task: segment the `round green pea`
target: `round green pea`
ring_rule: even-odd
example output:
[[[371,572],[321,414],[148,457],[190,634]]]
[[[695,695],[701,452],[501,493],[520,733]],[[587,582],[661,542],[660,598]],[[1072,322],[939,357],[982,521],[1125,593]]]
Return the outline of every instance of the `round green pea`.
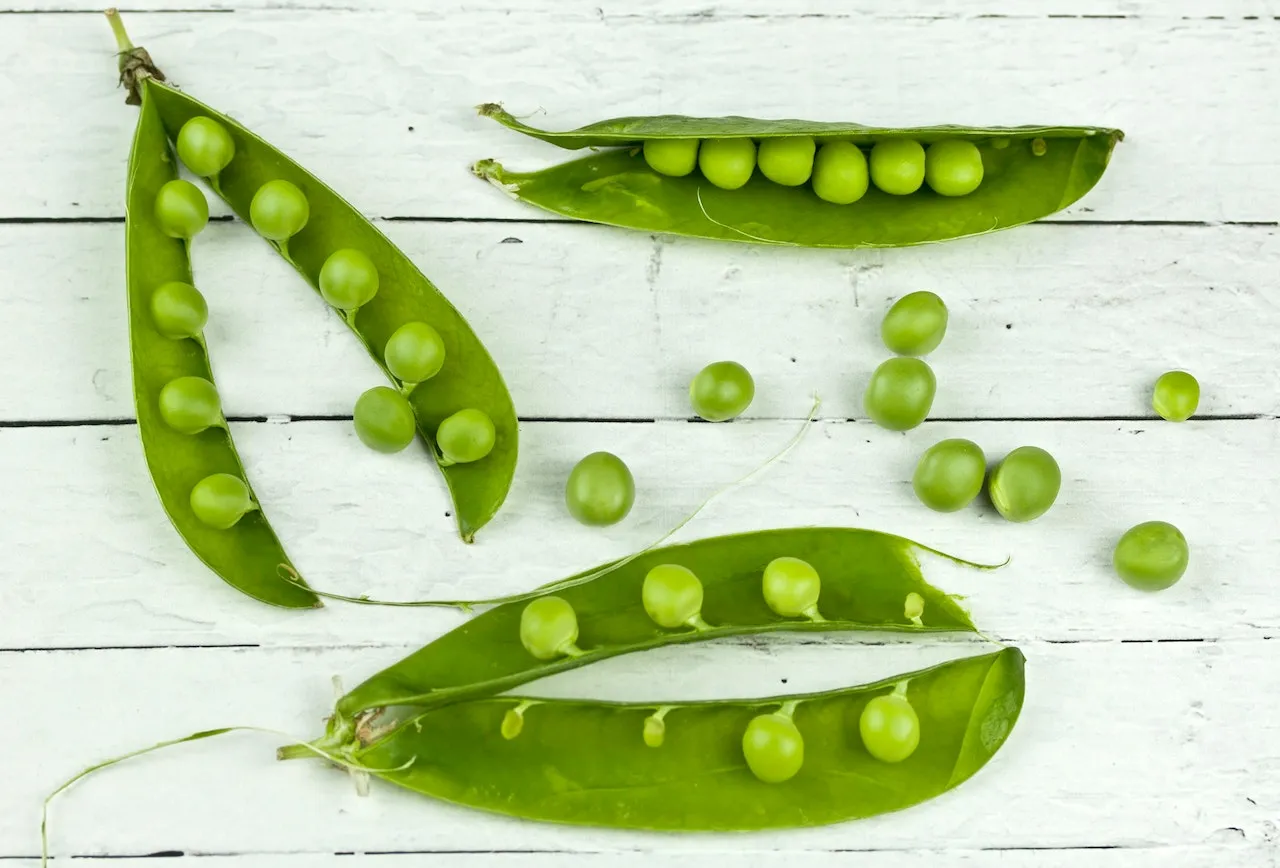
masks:
[[[708,139],[701,143],[698,155],[698,165],[704,177],[715,186],[729,190],[735,190],[746,184],[754,171],[756,159],[756,146],[750,138],[728,138],[726,139]]]
[[[554,596],[538,597],[528,603],[522,612],[519,631],[520,641],[529,653],[539,660],[550,660],[574,651],[579,632],[576,614],[572,606],[562,598]]]
[[[644,579],[642,589],[642,601],[646,612],[653,621],[663,628],[672,629],[690,625],[700,617],[704,594],[702,585],[696,574],[687,568],[676,564],[661,564],[650,569]]]
[[[859,728],[862,741],[868,752],[879,761],[887,763],[898,763],[910,757],[918,746],[920,738],[920,724],[917,714],[906,697],[894,693],[875,697],[865,706],[859,720]]]
[[[982,449],[975,443],[967,439],[955,438],[940,441],[925,451],[917,464],[912,481],[914,491],[919,500],[930,509],[941,512],[954,512],[966,506],[980,493],[986,472],[986,460]]]
[[[229,133],[220,123],[210,117],[196,116],[184,123],[177,136],[176,146],[179,157],[191,172],[198,176],[206,178],[215,176],[230,163],[235,153],[235,145]]]
[[[443,340],[439,333],[427,323],[415,321],[406,323],[398,328],[387,341],[384,351],[384,359],[387,367],[394,376],[406,384],[417,384],[434,377],[441,369],[445,360],[445,348]]]
[[[329,304],[343,311],[355,310],[366,304],[376,295],[379,285],[379,276],[376,267],[369,257],[359,250],[347,248],[331,253],[322,266],[319,276],[320,293]]]
[[[643,154],[648,165],[655,171],[663,175],[679,177],[688,175],[695,169],[698,159],[699,139],[652,139],[644,141]]]
[[[769,180],[780,185],[789,186],[799,186],[809,181],[814,169],[816,144],[811,136],[786,136],[784,137],[767,137],[760,142],[758,153],[758,162],[761,173]]]
[[[719,361],[707,365],[692,379],[689,389],[690,402],[696,414],[707,421],[720,422],[734,419],[747,409],[754,397],[754,381],[748,370],[739,363],[731,361]]]
[[[1169,588],[1180,580],[1188,566],[1189,550],[1187,541],[1179,529],[1170,523],[1159,521],[1148,521],[1132,527],[1119,540],[1113,553],[1113,565],[1118,575],[1129,585],[1140,590],[1155,591]]]
[[[435,438],[437,446],[446,460],[454,464],[470,463],[478,461],[489,455],[496,443],[496,429],[492,420],[487,414],[477,408],[467,408],[456,412],[442,421],[437,429]]]
[[[1184,371],[1170,371],[1161,375],[1157,380],[1153,389],[1152,404],[1154,410],[1164,419],[1175,422],[1185,421],[1195,414],[1200,396],[1200,388],[1198,382],[1194,376]]]
[[[354,427],[358,437],[368,447],[381,453],[396,453],[407,447],[414,439],[416,428],[415,416],[407,398],[397,390],[386,386],[376,386],[364,392],[356,402],[353,414]]]
[[[925,420],[931,408],[936,391],[936,379],[929,365],[920,359],[908,357],[895,357],[882,362],[872,374],[865,391],[863,402],[866,413],[875,423],[886,429],[900,431],[912,429]]]
[[[192,285],[181,282],[167,282],[154,291],[150,300],[150,310],[153,323],[161,334],[170,339],[193,338],[201,333],[208,320],[208,307],[203,295]]]
[[[909,356],[923,356],[935,350],[944,338],[949,318],[948,310],[942,299],[933,292],[921,290],[904,295],[893,304],[887,312],[881,324],[881,336],[886,347],[896,354]]]
[[[791,718],[780,713],[758,715],[750,721],[743,736],[743,752],[749,769],[760,780],[766,783],[781,783],[793,777],[800,771],[804,761],[804,744],[802,736]]]
[[[977,189],[983,179],[984,171],[981,152],[972,142],[961,140],[943,140],[930,145],[926,155],[925,178],[931,189],[940,195],[950,197],[967,195]]]
[[[203,523],[216,529],[225,530],[233,526],[248,512],[255,508],[248,486],[240,477],[225,473],[216,473],[202,479],[192,488],[189,499],[190,505],[197,518]]]
[[[860,149],[852,143],[836,141],[823,144],[817,151],[812,174],[812,188],[817,196],[827,202],[844,205],[857,201],[865,195],[869,187],[869,175],[866,157]]]
[[[303,192],[295,185],[285,180],[277,179],[264,183],[257,191],[250,202],[250,222],[263,237],[276,242],[286,241],[304,228],[309,219],[309,204]]]
[[[762,587],[764,599],[771,610],[783,617],[811,616],[815,613],[821,590],[820,576],[814,567],[802,559],[783,556],[770,561],[763,570]]]
[[[581,459],[570,472],[565,489],[565,501],[570,514],[581,523],[590,526],[603,526],[615,524],[629,513],[634,503],[635,495],[634,479],[627,465],[617,455],[599,450]]]
[[[168,426],[183,434],[194,435],[223,422],[219,395],[214,384],[207,379],[195,376],[186,376],[173,379],[161,389],[159,396],[159,413]]]
[[[924,181],[926,160],[924,149],[919,142],[909,139],[894,138],[880,141],[872,147],[870,157],[870,177],[875,186],[886,193],[894,195],[908,195],[918,190]]]
[[[194,184],[182,179],[174,179],[165,183],[157,193],[154,208],[155,216],[163,232],[170,237],[189,240],[205,228],[209,218],[208,203],[203,194]]]
[[[1061,471],[1055,459],[1046,451],[1036,446],[1023,446],[1011,451],[991,473],[988,490],[993,504],[1001,515],[1008,520],[1018,522],[1034,520],[1048,511],[1057,498],[1061,485]]]

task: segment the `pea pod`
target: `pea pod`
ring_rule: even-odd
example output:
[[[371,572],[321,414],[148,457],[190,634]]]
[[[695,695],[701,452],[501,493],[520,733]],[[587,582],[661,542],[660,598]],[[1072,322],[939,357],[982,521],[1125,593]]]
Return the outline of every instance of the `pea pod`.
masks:
[[[535,172],[511,172],[494,160],[477,161],[472,171],[519,200],[566,217],[627,228],[730,241],[840,248],[905,246],[978,235],[1038,220],[1068,207],[1092,189],[1101,178],[1122,131],[1108,128],[1031,126],[1007,127],[936,126],[913,128],[883,128],[856,124],[734,117],[706,118],[679,116],[624,117],[599,122],[566,132],[550,132],[525,125],[496,104],[485,104],[480,113],[513,130],[567,149],[598,148],[599,153]],[[660,174],[641,153],[646,142],[810,139],[819,146],[842,141],[864,149],[883,142],[966,142],[976,146],[981,157],[981,184],[965,195],[942,195],[916,181],[918,191],[897,196],[866,184],[849,205],[826,201],[806,186],[770,181],[760,171],[732,190],[718,186],[688,163],[672,171],[686,174]]]

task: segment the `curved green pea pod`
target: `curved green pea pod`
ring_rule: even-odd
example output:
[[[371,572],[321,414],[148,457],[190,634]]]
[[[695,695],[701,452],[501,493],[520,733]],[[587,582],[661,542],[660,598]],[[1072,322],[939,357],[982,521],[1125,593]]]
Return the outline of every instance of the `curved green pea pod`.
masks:
[[[535,679],[610,657],[667,645],[738,635],[780,631],[977,631],[957,601],[924,580],[915,553],[930,550],[909,540],[881,532],[850,528],[793,528],[716,537],[650,550],[636,557],[574,576],[497,605],[357,686],[337,702],[337,718],[345,722],[389,706],[435,706],[508,690]],[[642,598],[643,578],[653,566],[670,563],[688,567],[703,585],[702,627],[662,629],[646,612]],[[570,604],[578,620],[577,647],[582,654],[537,660],[520,642],[521,615],[529,598],[554,594]],[[787,555],[808,561],[822,578],[818,604],[823,620],[781,617],[768,606],[762,592],[762,574],[768,562]],[[925,602],[918,622],[904,613],[904,603],[913,592]]]
[[[129,161],[126,218],[126,263],[131,362],[138,427],[145,457],[156,491],[170,520],[194,554],[230,585],[263,602],[290,608],[321,607],[321,602],[309,590],[282,578],[278,568],[291,562],[261,509],[253,509],[228,529],[217,529],[199,521],[189,501],[191,491],[201,479],[216,473],[227,473],[249,482],[226,424],[212,426],[196,434],[181,434],[162,421],[159,406],[160,392],[168,382],[187,375],[213,381],[207,347],[201,335],[173,338],[160,333],[149,305],[156,289],[169,282],[193,282],[186,242],[166,235],[153,217],[153,204],[160,186],[178,177],[152,88],[144,81],[139,94],[141,108]]]
[[[567,149],[603,149],[590,156],[531,173],[510,172],[494,160],[477,161],[472,171],[519,200],[574,219],[648,231],[731,241],[836,248],[908,246],[983,234],[1040,219],[1070,206],[1093,188],[1102,177],[1122,130],[1090,127],[963,127],[879,128],[850,123],[674,116],[630,117],[607,120],[565,132],[544,131],[523,124],[494,103],[481,106],[479,112],[516,131]],[[694,173],[678,177],[658,174],[647,165],[640,150],[645,139],[812,136],[817,142],[848,141],[865,148],[885,138],[911,138],[925,144],[944,139],[963,139],[979,146],[985,173],[978,189],[964,196],[939,196],[925,187],[910,196],[888,195],[874,187],[852,205],[825,203],[808,188],[774,184],[757,173],[739,190],[721,190]]]
[[[382,722],[324,746],[390,782],[425,795],[492,812],[557,823],[675,831],[726,831],[825,825],[904,809],[942,794],[975,775],[1003,745],[1018,719],[1024,701],[1024,656],[1017,648],[956,660],[880,682],[821,693],[746,700],[710,701],[658,705],[500,697],[454,704]],[[794,702],[793,720],[805,743],[803,765],[795,776],[781,783],[765,783],[750,773],[742,751],[742,734],[752,717],[777,710]],[[872,758],[861,742],[858,723],[863,707],[906,679],[908,697],[920,720],[920,745],[908,759],[891,765]],[[653,747],[644,739],[646,719],[663,709],[663,738]],[[515,728],[503,722],[513,711],[522,719],[516,735],[507,737]],[[312,755],[299,748],[284,748],[282,758]]]

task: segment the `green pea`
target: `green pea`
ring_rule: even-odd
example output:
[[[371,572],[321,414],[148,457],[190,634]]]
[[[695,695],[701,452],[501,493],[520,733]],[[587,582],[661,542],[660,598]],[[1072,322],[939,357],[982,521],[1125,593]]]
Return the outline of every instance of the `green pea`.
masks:
[[[711,422],[720,422],[734,419],[747,409],[754,397],[754,381],[748,370],[739,363],[731,361],[719,361],[706,366],[692,379],[689,389],[690,401],[696,415]]]
[[[1022,446],[1010,452],[991,473],[988,491],[994,506],[1003,517],[1014,522],[1032,521],[1048,511],[1056,499],[1061,487],[1061,471],[1055,459],[1045,450],[1032,446]]]
[[[642,738],[647,747],[656,748],[662,746],[665,740],[665,723],[660,713],[655,713],[644,720],[642,731]]]
[[[726,139],[709,139],[702,142],[698,153],[698,165],[704,177],[715,186],[729,190],[738,189],[747,183],[754,170],[756,158],[756,146],[750,138],[728,138]]]
[[[516,708],[512,708],[507,710],[500,725],[500,733],[504,740],[511,740],[517,737],[522,732],[524,720],[522,712]]]
[[[876,759],[886,763],[898,763],[910,757],[918,746],[920,738],[920,724],[917,714],[906,697],[896,693],[878,696],[868,702],[859,718],[859,728],[862,741],[868,752]]]
[[[1200,388],[1195,376],[1183,371],[1169,371],[1159,377],[1154,387],[1152,401],[1153,409],[1163,418],[1169,421],[1178,422],[1186,421],[1197,411],[1200,395]]]
[[[209,117],[197,116],[184,123],[178,134],[176,144],[178,155],[182,161],[195,175],[206,178],[216,176],[229,164],[235,153],[234,141],[222,125]]]
[[[968,505],[980,493],[986,472],[986,460],[982,449],[975,443],[967,439],[955,438],[940,441],[925,451],[918,463],[913,476],[913,490],[920,501],[929,508],[941,512],[954,512]]]
[[[786,186],[799,186],[809,181],[814,167],[816,144],[811,136],[787,136],[785,137],[767,137],[761,141],[758,153],[758,163],[762,174],[772,182]]]
[[[248,512],[256,508],[247,485],[239,477],[225,473],[216,473],[201,479],[192,489],[189,499],[192,510],[201,522],[216,529],[225,530],[233,526]]]
[[[359,250],[347,248],[334,251],[324,262],[319,275],[319,285],[321,294],[328,303],[343,311],[354,311],[366,304],[376,295],[379,285],[378,271],[369,257]]]
[[[816,154],[812,176],[812,186],[816,195],[823,200],[837,204],[849,204],[862,198],[868,190],[869,180],[867,161],[862,151],[853,143],[836,141],[823,144]]]
[[[881,324],[881,336],[886,347],[898,355],[917,356],[926,355],[936,349],[944,338],[949,319],[948,310],[942,299],[935,293],[923,290],[910,293],[900,298],[890,307]]]
[[[396,453],[407,447],[415,437],[416,421],[412,408],[403,394],[387,386],[376,386],[364,392],[356,402],[353,413],[353,423],[358,437],[368,447],[381,453]]]
[[[303,192],[293,184],[285,180],[277,179],[262,184],[254,195],[250,204],[250,222],[263,237],[276,242],[285,242],[304,228],[309,219],[309,204]]]
[[[407,385],[421,383],[435,376],[441,369],[445,360],[445,347],[441,335],[427,323],[414,321],[400,326],[387,341],[384,351],[384,359],[387,367],[393,375]]]
[[[870,157],[870,177],[875,186],[884,192],[894,195],[908,195],[918,190],[924,181],[926,160],[924,148],[916,140],[899,138],[881,140],[872,147]]]
[[[159,412],[166,425],[183,434],[194,435],[214,426],[220,425],[223,421],[219,395],[213,383],[206,379],[194,376],[186,376],[173,379],[161,389],[159,396]]]
[[[644,141],[643,154],[648,165],[655,171],[663,175],[679,177],[689,175],[697,165],[699,144],[698,139],[653,139]]]
[[[629,513],[634,503],[635,495],[634,479],[627,465],[617,456],[609,452],[599,451],[585,456],[572,469],[566,482],[565,499],[570,514],[580,523],[591,526],[606,526],[619,522]]]
[[[448,464],[459,464],[476,462],[488,456],[496,444],[496,429],[491,418],[480,409],[468,408],[456,412],[442,421],[436,430],[436,444]]]
[[[1034,156],[1038,157],[1043,156],[1047,153],[1047,143],[1043,138],[1037,137],[1031,141],[1031,150]]]
[[[783,556],[770,561],[764,569],[762,581],[763,596],[769,608],[782,617],[807,617],[815,621],[822,620],[816,609],[821,590],[820,576],[812,565],[802,559]]]
[[[1129,585],[1140,590],[1154,591],[1166,589],[1179,581],[1188,566],[1189,556],[1188,544],[1180,529],[1164,521],[1148,521],[1132,527],[1119,540],[1113,553],[1113,565],[1118,575]]]
[[[528,603],[522,612],[519,633],[521,644],[538,660],[550,660],[564,655],[577,656],[582,653],[576,646],[579,630],[576,614],[572,606],[562,598],[554,596],[546,596],[535,599]]]
[[[925,177],[930,188],[939,195],[952,197],[967,195],[977,189],[983,179],[984,171],[981,153],[974,143],[964,140],[944,140],[931,144],[926,155]]]
[[[936,391],[936,379],[929,365],[920,359],[896,356],[881,363],[872,374],[865,391],[863,403],[866,413],[877,424],[889,430],[904,431],[918,426],[928,416]]]
[[[165,183],[157,193],[154,209],[155,216],[162,230],[168,236],[188,241],[205,228],[209,218],[208,204],[203,194],[194,184],[182,179],[175,179]]]
[[[169,339],[193,338],[201,333],[208,320],[208,306],[202,294],[192,285],[176,281],[163,284],[154,291],[150,300],[150,310],[153,322],[159,332]]]
[[[649,570],[644,579],[642,589],[642,600],[645,611],[653,621],[663,628],[670,629],[696,625],[701,622],[701,610],[704,596],[703,587],[695,573],[683,566],[672,564],[660,564]]]
[[[793,720],[789,716],[779,713],[758,715],[749,722],[743,737],[743,753],[751,772],[760,780],[766,783],[781,783],[795,776],[800,770],[804,761],[804,741]]]

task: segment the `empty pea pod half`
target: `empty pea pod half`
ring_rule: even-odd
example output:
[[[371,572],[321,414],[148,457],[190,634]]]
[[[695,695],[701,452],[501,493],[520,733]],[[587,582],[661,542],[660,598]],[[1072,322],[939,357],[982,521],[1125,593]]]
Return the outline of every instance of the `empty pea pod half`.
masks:
[[[492,159],[477,161],[472,171],[522,202],[574,219],[648,231],[732,241],[840,248],[905,246],[977,235],[1031,222],[1066,208],[1090,191],[1102,177],[1122,130],[1092,127],[966,127],[879,128],[857,124],[735,117],[705,118],[674,115],[610,119],[565,132],[545,131],[526,125],[495,104],[485,104],[479,113],[513,130],[567,149],[594,149],[589,156],[534,172],[511,172]]]

